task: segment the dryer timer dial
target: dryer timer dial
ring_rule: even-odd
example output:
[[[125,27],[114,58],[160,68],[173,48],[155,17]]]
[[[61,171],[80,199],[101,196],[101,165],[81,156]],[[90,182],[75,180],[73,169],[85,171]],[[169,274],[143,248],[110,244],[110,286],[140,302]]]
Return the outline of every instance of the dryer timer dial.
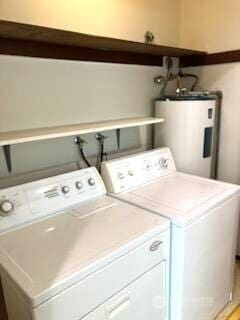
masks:
[[[0,215],[3,216],[7,216],[11,214],[13,212],[14,208],[14,204],[9,200],[5,200],[0,203]]]
[[[167,169],[169,164],[169,159],[165,158],[160,158],[159,161],[160,168],[165,169]]]

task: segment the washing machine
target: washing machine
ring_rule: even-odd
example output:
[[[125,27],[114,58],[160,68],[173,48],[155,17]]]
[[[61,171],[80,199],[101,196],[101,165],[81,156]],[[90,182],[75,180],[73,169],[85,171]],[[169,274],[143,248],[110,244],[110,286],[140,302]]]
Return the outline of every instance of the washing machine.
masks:
[[[111,320],[130,320],[135,319],[168,320],[168,303],[170,224],[167,219],[151,215],[146,211],[107,196],[103,182],[96,169],[88,168],[6,189],[0,190],[0,273],[9,320]]]
[[[213,320],[216,316],[232,298],[233,279],[236,247],[236,240],[239,216],[240,187],[235,185],[220,182],[186,174],[177,171],[170,150],[166,148],[161,148],[119,159],[109,161],[102,163],[102,175],[109,194],[116,198],[145,209],[152,213],[169,218],[171,222],[171,254],[170,289],[170,320]]]

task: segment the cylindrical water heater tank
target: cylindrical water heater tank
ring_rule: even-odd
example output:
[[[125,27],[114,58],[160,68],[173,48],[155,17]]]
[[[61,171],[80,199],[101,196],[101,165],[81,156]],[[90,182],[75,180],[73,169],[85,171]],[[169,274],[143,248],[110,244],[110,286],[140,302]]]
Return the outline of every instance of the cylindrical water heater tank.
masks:
[[[178,170],[184,172],[208,178],[215,178],[216,174],[216,170],[217,130],[217,118],[216,100],[211,97],[197,97],[189,96],[179,97],[168,97],[157,100],[155,104],[155,116],[164,118],[165,122],[160,125],[156,125],[155,129],[154,140],[155,147],[166,146],[170,147],[177,165]]]

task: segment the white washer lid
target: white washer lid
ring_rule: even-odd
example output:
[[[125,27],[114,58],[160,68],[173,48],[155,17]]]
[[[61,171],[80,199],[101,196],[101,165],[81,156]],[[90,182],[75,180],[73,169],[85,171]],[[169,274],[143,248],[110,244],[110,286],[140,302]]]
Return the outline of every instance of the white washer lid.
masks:
[[[0,236],[0,261],[3,271],[17,284],[17,288],[23,295],[27,303],[34,307],[74,284],[88,275],[132,249],[138,244],[134,240],[140,237],[142,243],[170,226],[169,220],[153,215],[143,210],[111,198],[105,196],[85,206],[78,207],[67,212],[56,215],[52,217],[6,233]]]
[[[182,226],[193,221],[206,212],[208,208],[218,204],[222,200],[231,195],[240,191],[240,188],[237,186],[212,180],[202,178],[186,174],[179,173],[175,173],[156,180],[141,187],[139,187],[129,192],[116,195],[119,198],[128,202],[162,215],[172,220],[173,223]]]

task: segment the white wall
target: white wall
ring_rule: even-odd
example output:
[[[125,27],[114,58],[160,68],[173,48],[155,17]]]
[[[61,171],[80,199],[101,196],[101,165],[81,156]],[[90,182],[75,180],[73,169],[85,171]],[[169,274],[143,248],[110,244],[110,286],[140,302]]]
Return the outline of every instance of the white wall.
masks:
[[[221,121],[220,148],[219,167],[219,173],[218,178],[224,181],[236,183],[240,184],[240,127],[239,123],[240,115],[240,89],[239,85],[240,81],[240,63],[234,63],[230,64],[225,64],[213,66],[209,66],[189,68],[186,69],[187,72],[191,72],[200,76],[200,86],[210,90],[221,90],[223,93],[223,99]]]
[[[103,36],[139,41],[144,42],[144,35],[147,30],[152,31],[155,35],[157,43],[168,45],[177,45],[179,40],[180,12],[180,0],[88,0],[43,0],[39,1],[27,0],[0,0],[0,19],[52,27]]]
[[[82,122],[97,121],[108,119],[141,116],[149,116],[153,114],[153,99],[159,95],[159,88],[153,84],[153,77],[163,72],[163,68],[142,66],[83,62],[27,58],[21,57],[0,56],[0,131],[4,131],[60,125]],[[48,167],[59,165],[78,160],[78,153],[72,137],[22,144],[12,146],[13,170],[12,175]],[[147,134],[146,129],[131,128],[122,130],[122,141],[121,145],[122,149],[140,146],[147,147],[151,142],[151,131],[150,127]],[[93,135],[82,136],[89,142],[86,146],[86,151],[88,155],[96,154],[98,146]],[[106,151],[117,150],[115,131],[104,133],[109,137],[106,142]],[[0,177],[9,176],[3,156],[2,148],[0,148]]]

